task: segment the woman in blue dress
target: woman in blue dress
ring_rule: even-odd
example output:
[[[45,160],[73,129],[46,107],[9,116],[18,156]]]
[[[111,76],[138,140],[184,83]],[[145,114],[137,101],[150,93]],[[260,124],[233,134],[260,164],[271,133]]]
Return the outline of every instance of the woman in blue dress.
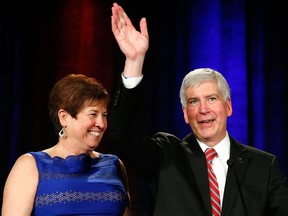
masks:
[[[122,162],[116,155],[99,153],[95,151],[99,144],[107,127],[107,109],[110,98],[108,92],[98,80],[81,74],[70,74],[59,80],[52,89],[49,96],[49,114],[59,138],[58,142],[53,147],[40,151],[26,153],[19,157],[12,168],[5,184],[2,209],[2,216],[34,216],[75,215],[79,216],[90,215],[101,215],[114,216],[131,215],[130,202],[125,168]],[[125,63],[125,67],[132,69],[142,65],[144,59],[140,58],[140,61],[133,59],[133,49],[126,54],[132,54]],[[115,19],[117,15],[114,4],[112,8],[112,27],[115,34]],[[126,42],[120,39],[122,34],[118,31],[117,43]],[[130,29],[130,31],[137,33],[136,29]],[[136,38],[131,43],[138,42]]]
[[[59,140],[57,144],[50,148],[42,151],[26,153],[18,158],[9,175],[5,185],[2,210],[2,216],[12,216],[33,215],[37,216],[68,215],[112,215],[129,215],[129,196],[127,184],[125,177],[126,174],[124,165],[117,156],[110,154],[103,154],[95,151],[99,144],[107,127],[107,108],[109,100],[109,94],[99,81],[81,74],[70,74],[57,82],[51,90],[49,98],[49,114],[57,132],[59,132]]]

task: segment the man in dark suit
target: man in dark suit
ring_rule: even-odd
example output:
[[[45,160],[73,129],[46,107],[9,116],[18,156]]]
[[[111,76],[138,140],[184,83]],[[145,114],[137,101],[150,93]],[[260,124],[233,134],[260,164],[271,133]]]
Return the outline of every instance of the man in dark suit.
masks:
[[[146,138],[145,129],[142,124],[145,120],[145,105],[143,100],[145,91],[145,80],[142,74],[142,68],[149,41],[146,19],[142,18],[140,22],[140,31],[136,30],[122,7],[114,3],[112,9],[112,30],[121,50],[125,54],[126,58],[122,79],[116,91],[116,95],[112,102],[110,131],[112,141],[118,148],[119,152],[131,161],[150,184],[153,195],[153,215],[166,216],[173,215],[186,216],[209,216],[213,215],[232,216],[264,216],[268,215],[283,216],[288,216],[288,189],[285,180],[280,171],[276,157],[269,153],[241,144],[230,136],[227,130],[227,118],[232,115],[232,106],[229,86],[224,77],[218,72],[209,68],[201,68],[190,72],[184,77],[180,91],[180,96],[185,122],[190,125],[192,132],[182,140],[171,134],[162,132],[157,133],[151,138]],[[211,173],[215,174],[214,180],[216,181],[219,203],[215,210],[212,204],[215,200],[210,198],[209,177]],[[212,161],[211,167],[212,171],[206,168],[211,165],[206,161],[205,152],[211,148],[215,149],[216,155]]]

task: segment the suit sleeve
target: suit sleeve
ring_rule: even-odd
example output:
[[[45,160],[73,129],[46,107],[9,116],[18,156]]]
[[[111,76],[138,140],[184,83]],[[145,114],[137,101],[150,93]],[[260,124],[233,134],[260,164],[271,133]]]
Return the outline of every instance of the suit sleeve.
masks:
[[[280,171],[279,164],[276,157],[274,157],[271,164],[271,179],[269,189],[269,194],[268,201],[270,205],[270,209],[271,215],[283,216],[287,216],[288,214],[288,189],[287,178],[284,178]]]
[[[157,159],[159,158],[156,154],[160,153],[155,149],[159,149],[153,140],[147,135],[146,128],[146,120],[147,116],[146,109],[145,96],[144,77],[141,82],[134,88],[130,89],[125,88],[121,79],[116,89],[114,97],[111,102],[111,108],[109,116],[109,138],[110,144],[116,149],[117,153],[124,161],[137,168],[139,172],[143,172],[145,177],[151,178],[155,168],[156,170],[158,165]]]

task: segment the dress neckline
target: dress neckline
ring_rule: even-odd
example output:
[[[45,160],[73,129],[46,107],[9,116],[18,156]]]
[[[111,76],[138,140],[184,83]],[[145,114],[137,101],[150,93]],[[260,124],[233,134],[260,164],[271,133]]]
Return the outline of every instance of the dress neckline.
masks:
[[[59,156],[57,156],[51,157],[47,152],[41,151],[41,154],[47,158],[54,160],[61,160],[65,161],[76,160],[90,159],[92,159],[90,160],[102,158],[102,153],[99,153],[99,157],[93,158],[88,154],[84,153],[82,153],[78,155],[68,155],[67,157],[63,158]]]

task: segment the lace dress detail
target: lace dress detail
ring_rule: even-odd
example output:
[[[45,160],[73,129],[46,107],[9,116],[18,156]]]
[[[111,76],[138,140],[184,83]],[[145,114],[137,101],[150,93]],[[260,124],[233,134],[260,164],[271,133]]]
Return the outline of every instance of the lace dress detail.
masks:
[[[32,216],[75,215],[79,216],[90,215],[105,215],[114,216],[123,215],[126,207],[127,197],[124,186],[121,180],[120,175],[121,170],[119,160],[117,156],[109,154],[100,154],[98,158],[92,159],[89,155],[83,154],[76,156],[69,156],[64,159],[56,156],[52,158],[45,152],[30,152],[34,157],[36,161],[39,173],[39,182],[36,194],[33,212]]]

